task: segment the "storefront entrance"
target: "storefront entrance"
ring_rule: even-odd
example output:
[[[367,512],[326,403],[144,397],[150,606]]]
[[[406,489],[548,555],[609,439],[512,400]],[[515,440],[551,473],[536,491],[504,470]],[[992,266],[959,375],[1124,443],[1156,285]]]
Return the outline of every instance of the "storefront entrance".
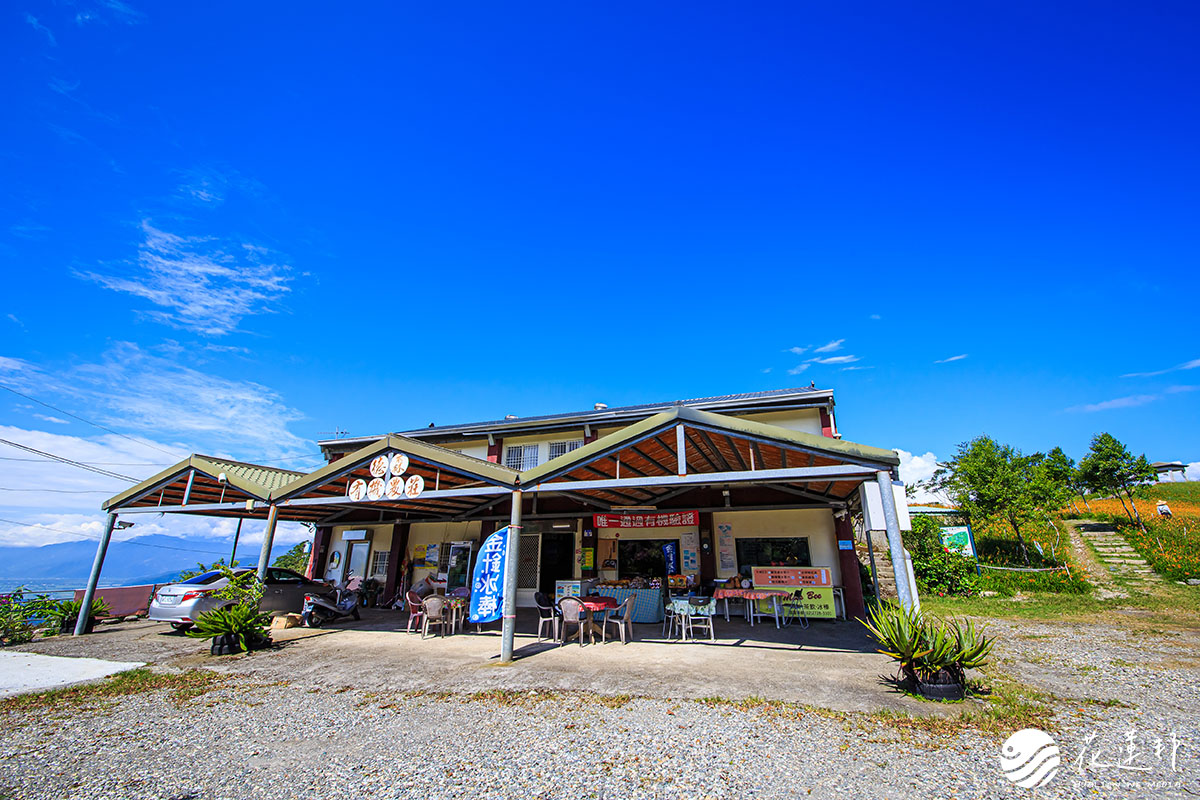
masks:
[[[521,532],[520,554],[518,570],[518,606],[533,606],[533,593],[540,591],[554,597],[556,580],[574,580],[576,561],[576,538],[574,532],[553,530],[537,531],[537,525],[529,525]]]

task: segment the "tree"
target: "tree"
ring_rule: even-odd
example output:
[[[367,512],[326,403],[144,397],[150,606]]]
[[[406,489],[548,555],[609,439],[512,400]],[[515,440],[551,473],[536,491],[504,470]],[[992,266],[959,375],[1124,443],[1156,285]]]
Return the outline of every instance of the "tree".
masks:
[[[960,445],[953,459],[939,467],[930,482],[934,488],[947,494],[959,509],[970,518],[981,519],[1000,517],[1008,521],[1016,535],[1025,563],[1030,564],[1028,551],[1020,529],[1046,499],[1045,492],[1035,489],[1035,469],[1043,457],[1026,457],[1010,445],[1002,445],[985,435]]]
[[[1068,502],[1075,508],[1074,497],[1076,493],[1077,473],[1075,461],[1066,455],[1061,447],[1054,447],[1039,464],[1046,489],[1050,494],[1047,499],[1053,507],[1046,510],[1056,510]]]
[[[273,563],[272,566],[291,570],[302,574],[306,571],[309,559],[309,555],[305,552],[306,542],[299,542],[286,552],[277,557]]]
[[[1144,454],[1135,458],[1125,445],[1108,433],[1102,433],[1093,437],[1089,452],[1081,461],[1079,467],[1080,478],[1088,489],[1097,493],[1116,496],[1122,503],[1131,521],[1144,531],[1145,527],[1136,504],[1133,492],[1137,487],[1155,482],[1157,475]]]

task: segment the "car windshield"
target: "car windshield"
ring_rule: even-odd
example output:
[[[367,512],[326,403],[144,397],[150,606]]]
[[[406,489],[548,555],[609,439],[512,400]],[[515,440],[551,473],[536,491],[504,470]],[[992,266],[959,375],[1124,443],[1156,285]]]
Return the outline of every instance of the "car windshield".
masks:
[[[218,571],[210,571],[179,582],[182,584],[210,584],[216,581],[222,577],[222,573]]]

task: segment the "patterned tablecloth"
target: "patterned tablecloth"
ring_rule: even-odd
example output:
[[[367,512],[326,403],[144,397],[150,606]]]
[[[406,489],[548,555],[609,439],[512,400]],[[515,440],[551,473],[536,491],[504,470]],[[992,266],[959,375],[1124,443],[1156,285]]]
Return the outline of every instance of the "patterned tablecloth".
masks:
[[[715,590],[714,594],[714,598],[719,600],[726,599],[734,599],[765,600],[774,595],[783,595],[790,596],[791,592],[779,589],[742,589],[720,588]]]
[[[703,605],[692,605],[689,597],[673,597],[670,601],[672,609],[676,614],[698,616],[714,616],[716,613],[716,602],[715,598],[709,599],[707,603]]]
[[[601,595],[614,598],[619,604],[632,594],[636,594],[633,616],[633,623],[663,623],[663,589],[633,589],[620,587],[598,586],[595,591]]]

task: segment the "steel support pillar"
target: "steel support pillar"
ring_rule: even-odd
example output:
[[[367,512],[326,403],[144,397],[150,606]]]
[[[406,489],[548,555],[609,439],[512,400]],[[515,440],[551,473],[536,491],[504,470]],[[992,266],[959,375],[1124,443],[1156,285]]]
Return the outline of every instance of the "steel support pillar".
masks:
[[[908,579],[908,571],[904,554],[904,549],[890,472],[880,471],[877,475],[886,527],[887,540],[894,571],[898,598],[902,608],[908,610],[914,607],[914,598]]]
[[[266,574],[266,570],[269,564],[271,549],[272,549],[278,514],[278,506],[271,504],[268,514],[262,547],[260,553],[257,571],[257,576],[260,581],[265,581]]]
[[[503,584],[502,611],[502,636],[501,663],[511,663],[513,656],[515,633],[517,580],[521,527],[522,501],[522,490],[513,490],[509,529],[506,540],[505,570]]]
[[[90,611],[106,554],[117,519],[116,513],[108,513],[104,531],[98,544],[92,568],[85,591],[74,632],[75,637],[81,635],[85,632],[90,615]]]

